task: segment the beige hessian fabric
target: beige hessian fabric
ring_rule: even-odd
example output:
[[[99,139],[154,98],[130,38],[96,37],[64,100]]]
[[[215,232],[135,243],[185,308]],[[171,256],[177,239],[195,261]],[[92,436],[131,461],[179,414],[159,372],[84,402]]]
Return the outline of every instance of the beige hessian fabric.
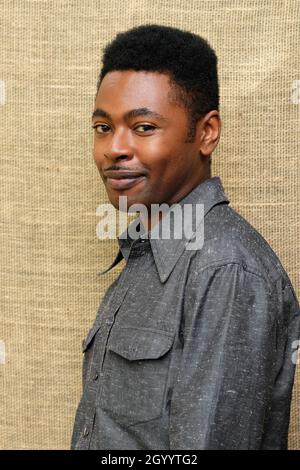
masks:
[[[99,301],[121,267],[101,279],[95,274],[107,266],[115,253],[116,243],[112,240],[101,241],[96,237],[97,206],[107,200],[92,158],[92,132],[90,119],[103,46],[118,32],[143,23],[152,22],[188,29],[207,38],[218,53],[223,125],[221,142],[214,156],[213,174],[221,177],[233,206],[258,228],[277,252],[300,295],[300,224],[299,213],[300,191],[299,145],[300,81],[300,3],[296,0],[279,1],[243,0],[146,0],[142,2],[118,0],[0,0],[0,118],[1,188],[0,219],[1,226],[0,385],[0,449],[68,449],[74,416],[81,389],[81,342],[94,318]],[[299,420],[300,386],[298,374],[298,384],[295,388],[290,433],[290,448],[300,448],[300,425]]]

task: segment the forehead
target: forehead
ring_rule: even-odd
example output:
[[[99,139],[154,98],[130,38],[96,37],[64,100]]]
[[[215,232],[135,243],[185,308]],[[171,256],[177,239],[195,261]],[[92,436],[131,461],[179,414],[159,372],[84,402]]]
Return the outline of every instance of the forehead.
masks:
[[[114,71],[106,74],[99,88],[96,99],[96,105],[101,104],[103,106],[112,103],[120,105],[122,104],[130,106],[149,106],[169,105],[169,93],[171,89],[169,76],[165,74],[153,72],[137,71],[125,71]]]

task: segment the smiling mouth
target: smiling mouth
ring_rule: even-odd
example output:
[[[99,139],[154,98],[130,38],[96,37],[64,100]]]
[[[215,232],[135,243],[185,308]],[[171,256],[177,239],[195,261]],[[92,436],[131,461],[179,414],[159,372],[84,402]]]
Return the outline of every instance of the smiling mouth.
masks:
[[[106,182],[108,186],[114,189],[120,190],[124,189],[128,189],[134,186],[146,178],[145,177],[144,175],[139,175],[137,176],[126,176],[119,178],[117,178],[107,177]]]

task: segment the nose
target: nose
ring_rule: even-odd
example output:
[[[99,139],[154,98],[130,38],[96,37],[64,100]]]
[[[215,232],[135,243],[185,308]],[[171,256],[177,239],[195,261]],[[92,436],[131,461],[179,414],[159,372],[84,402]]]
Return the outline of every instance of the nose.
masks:
[[[132,159],[134,152],[131,143],[129,133],[124,129],[119,129],[114,132],[110,140],[110,144],[106,148],[104,155],[114,161],[126,159]]]

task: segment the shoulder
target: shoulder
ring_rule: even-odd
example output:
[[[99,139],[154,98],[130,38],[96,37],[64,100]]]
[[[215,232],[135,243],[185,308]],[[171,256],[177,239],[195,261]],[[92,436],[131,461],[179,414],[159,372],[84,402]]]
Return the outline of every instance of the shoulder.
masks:
[[[251,277],[253,276],[261,278],[269,287],[271,291],[275,284],[280,280],[287,284],[291,283],[278,257],[269,244],[259,232],[244,218],[237,212],[227,204],[219,204],[212,209],[205,217],[204,222],[204,240],[202,248],[195,251],[191,261],[192,271],[220,269],[221,266],[234,265],[240,268]]]

